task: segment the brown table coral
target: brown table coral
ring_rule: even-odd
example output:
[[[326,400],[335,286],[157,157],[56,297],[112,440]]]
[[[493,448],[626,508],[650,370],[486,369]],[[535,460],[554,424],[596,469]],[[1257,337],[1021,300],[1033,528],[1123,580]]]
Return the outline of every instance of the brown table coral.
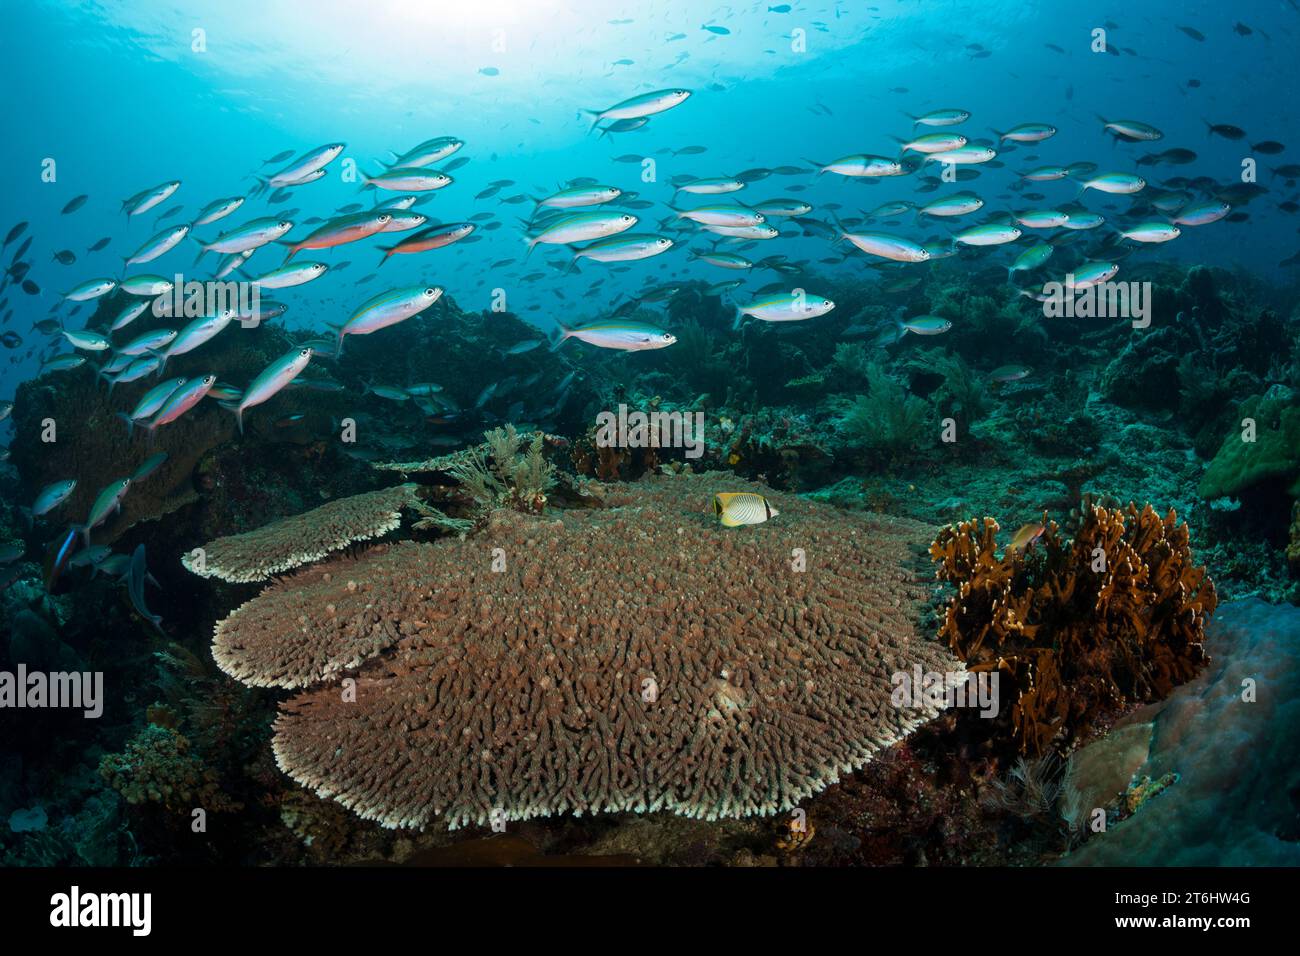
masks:
[[[237,583],[257,582],[316,560],[358,541],[376,538],[400,526],[402,509],[419,507],[415,484],[404,484],[331,501],[302,514],[288,517],[246,533],[221,538],[181,557],[185,567],[196,574]]]
[[[911,546],[929,537],[930,528],[913,522],[846,513],[728,477],[698,474],[611,486],[606,508],[551,512],[542,518],[498,510],[483,530],[466,539],[376,547],[358,559],[336,558],[286,579],[230,615],[217,628],[215,654],[223,669],[247,683],[309,689],[284,704],[273,746],[280,767],[296,781],[388,826],[426,826],[438,815],[450,827],[562,813],[665,810],[710,819],[786,810],[861,765],[937,711],[929,701],[910,707],[891,705],[892,678],[918,664],[928,673],[962,671],[937,642],[918,637],[913,620],[923,590],[906,568]],[[711,514],[712,495],[725,490],[756,490],[771,497],[781,516],[755,528],[721,529]],[[318,685],[361,663],[354,686]]]

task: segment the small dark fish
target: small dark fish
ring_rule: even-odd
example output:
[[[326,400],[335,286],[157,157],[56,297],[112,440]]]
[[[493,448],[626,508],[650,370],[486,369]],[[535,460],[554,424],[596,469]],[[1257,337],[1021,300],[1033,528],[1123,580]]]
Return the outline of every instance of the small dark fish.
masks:
[[[145,561],[145,544],[138,544],[132,556],[128,579],[128,592],[133,606],[138,614],[153,625],[162,634],[161,617],[150,612],[147,607],[144,594],[144,587],[146,579],[150,578]]]
[[[53,253],[53,259],[63,265],[70,265],[76,262],[76,255],[70,250],[61,250]]]
[[[731,31],[724,27],[716,25],[704,25],[700,28],[716,35],[729,35]]]
[[[763,180],[771,175],[772,171],[766,168],[752,168],[744,171],[736,175],[735,179],[739,181],[747,184]]]
[[[22,290],[29,295],[39,295],[41,291],[40,287],[36,283],[29,279],[25,279],[21,285]]]
[[[490,77],[498,76],[500,72],[498,68],[492,67],[485,67],[477,71],[481,74]]]
[[[292,195],[291,191],[287,188],[279,188],[266,200],[270,204],[277,204],[287,201]]]
[[[337,209],[336,212],[340,214],[347,214],[361,210],[363,207],[361,203],[350,203]]]
[[[1179,30],[1189,37],[1198,42],[1203,42],[1206,38],[1204,34],[1194,28],[1186,26],[1178,26]]]
[[[479,192],[474,198],[476,199],[482,199],[489,198],[499,192],[501,187],[491,186]]]
[[[1285,146],[1279,142],[1273,141],[1264,141],[1254,144],[1251,148],[1252,152],[1256,152],[1268,155],[1274,155],[1279,154],[1285,150]]]
[[[1205,120],[1208,130],[1208,135],[1218,135],[1228,140],[1237,141],[1246,138],[1246,132],[1241,128],[1231,124],[1212,124]]]
[[[86,194],[82,194],[75,197],[66,204],[62,209],[61,214],[69,214],[74,212],[81,208],[90,197]]]
[[[71,527],[62,539],[57,539],[48,547],[43,563],[44,581],[47,592],[52,591],[77,549],[80,538],[80,533],[76,527]]]
[[[461,156],[446,164],[443,168],[445,172],[452,172],[462,167],[470,161],[468,157]]]
[[[182,210],[184,207],[181,203],[170,208],[157,217],[155,221],[155,225],[174,216]]]
[[[168,456],[167,452],[158,452],[144,461],[131,476],[131,481],[133,485],[138,483],[150,475],[167,460]]]
[[[0,335],[0,342],[6,349],[14,349],[22,345],[23,341],[20,335],[12,330],[8,330]]]
[[[689,145],[680,149],[671,151],[675,156],[686,155],[696,155],[701,154],[707,151],[707,147],[698,145]]]
[[[100,251],[109,245],[112,237],[104,237],[99,240],[86,251],[91,252],[95,252]]]
[[[28,226],[28,222],[24,221],[15,225],[9,232],[0,248],[5,247],[18,238]]]
[[[289,149],[281,152],[270,158],[263,161],[261,166],[264,166],[279,162],[284,162],[295,155],[295,150]]]
[[[1249,36],[1254,32],[1250,27],[1239,21],[1238,21],[1233,28],[1236,33],[1241,36]]]
[[[625,154],[615,158],[614,161],[621,163],[641,163],[644,158],[643,156],[634,154]]]

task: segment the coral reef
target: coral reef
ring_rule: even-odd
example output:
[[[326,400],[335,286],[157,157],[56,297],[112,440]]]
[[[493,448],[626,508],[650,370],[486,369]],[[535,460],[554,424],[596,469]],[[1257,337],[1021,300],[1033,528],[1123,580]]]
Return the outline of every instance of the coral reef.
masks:
[[[972,670],[999,673],[1002,699],[1011,699],[1009,717],[1020,751],[1039,756],[1054,747],[1066,747],[1093,727],[1104,714],[1117,712],[1130,702],[1158,700],[1192,677],[1205,659],[1202,644],[1205,623],[1217,607],[1217,593],[1204,568],[1193,562],[1186,525],[1180,525],[1172,511],[1162,520],[1149,505],[1140,512],[1131,504],[1124,510],[1090,506],[1073,540],[1063,540],[1056,522],[1043,521],[1040,540],[998,553],[996,520],[968,521],[942,530],[929,549],[939,578],[958,587],[946,611],[940,634]]]
[[[1291,390],[1279,384],[1265,393],[1248,398],[1240,406],[1237,426],[1230,431],[1207,468],[1199,488],[1201,496],[1207,500],[1236,495],[1268,479],[1279,479],[1290,483],[1289,495],[1300,498],[1300,404]],[[1247,418],[1255,424],[1249,441],[1244,437]]]
[[[916,636],[911,615],[921,592],[905,566],[926,527],[892,519],[857,517],[731,479],[683,475],[612,487],[603,508],[562,511],[544,519],[503,509],[473,538],[376,549],[349,564],[340,558],[285,579],[219,624],[215,653],[223,668],[246,682],[299,688],[370,658],[356,675],[355,694],[326,685],[289,700],[276,724],[276,762],[296,781],[388,826],[426,826],[438,815],[450,826],[561,813],[661,809],[711,819],[788,809],[900,738],[937,711],[930,698],[905,707],[891,705],[891,676],[919,664],[928,672],[962,673],[938,644]],[[735,533],[719,527],[708,512],[713,493],[730,489],[767,493],[781,512],[779,520]]]
[[[1293,575],[1300,577],[1300,500],[1297,500],[1293,506],[1293,512],[1289,535],[1289,539],[1286,551],[1287,560]]]
[[[212,812],[240,810],[240,804],[230,799],[223,791],[217,774],[190,752],[190,741],[176,730],[150,724],[130,741],[124,753],[106,755],[100,763],[100,775],[131,804],[155,803],[171,811],[189,812],[197,807]]]
[[[505,507],[536,514],[544,510],[548,492],[556,485],[555,470],[543,453],[543,436],[540,432],[529,435],[519,433],[512,424],[486,432],[484,445],[469,450],[469,454],[451,467],[449,473],[484,511]]]
[[[837,425],[844,444],[853,449],[886,452],[896,455],[914,453],[926,424],[930,409],[926,402],[907,393],[903,385],[893,379],[882,364],[870,361],[862,371],[868,391],[842,404]]]
[[[182,563],[195,574],[237,583],[257,582],[316,560],[356,542],[380,537],[399,526],[403,509],[417,507],[416,485],[409,483],[332,501],[305,513],[285,518],[253,531],[215,540],[183,556]]]

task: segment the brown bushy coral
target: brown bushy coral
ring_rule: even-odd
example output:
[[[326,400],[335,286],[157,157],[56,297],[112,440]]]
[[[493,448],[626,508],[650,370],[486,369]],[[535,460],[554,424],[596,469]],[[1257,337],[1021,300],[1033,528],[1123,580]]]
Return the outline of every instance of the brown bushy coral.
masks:
[[[377,548],[355,560],[335,558],[271,588],[218,625],[216,657],[223,668],[248,683],[303,688],[361,663],[353,695],[338,686],[316,687],[287,702],[276,725],[275,752],[279,766],[300,783],[388,826],[425,826],[439,815],[451,826],[553,814],[659,810],[710,819],[786,810],[892,744],[937,711],[930,700],[911,708],[891,705],[892,677],[918,664],[927,672],[961,672],[940,644],[917,637],[912,618],[922,589],[905,568],[913,545],[930,529],[912,522],[853,515],[730,478],[700,474],[610,486],[605,508],[566,510],[542,518],[502,509],[473,537]],[[712,494],[723,489],[767,493],[781,514],[762,526],[725,530],[711,513]]]
[[[218,775],[191,752],[189,740],[175,729],[151,724],[130,740],[124,753],[107,755],[101,759],[99,774],[131,804],[155,803],[174,811],[188,811],[197,808],[213,811],[230,811],[242,809],[242,805],[227,796],[221,787]]]
[[[1204,568],[1193,564],[1186,525],[1178,524],[1173,510],[1163,519],[1148,505],[1139,513],[1131,503],[1126,510],[1091,507],[1073,541],[1062,539],[1056,522],[1047,522],[1038,542],[997,556],[997,522],[990,518],[945,528],[931,546],[931,557],[939,566],[937,577],[958,586],[939,633],[972,671],[998,671],[1003,701],[1011,699],[1010,717],[1020,751],[1039,755],[1054,746],[1067,746],[1102,716],[1131,702],[1157,700],[1193,676],[1205,658],[1202,643],[1205,623],[1217,607],[1217,593]]]

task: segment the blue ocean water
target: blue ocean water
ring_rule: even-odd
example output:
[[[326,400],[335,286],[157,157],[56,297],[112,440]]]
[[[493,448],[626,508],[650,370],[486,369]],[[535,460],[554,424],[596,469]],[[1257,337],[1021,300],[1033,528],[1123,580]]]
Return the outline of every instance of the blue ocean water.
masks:
[[[547,266],[568,257],[539,249],[526,261],[522,226],[535,198],[581,176],[612,184],[655,205],[638,213],[647,232],[671,214],[674,176],[713,177],[866,153],[893,156],[914,125],[904,114],[958,106],[973,115],[960,129],[973,140],[1031,121],[1057,126],[1054,138],[1001,153],[1005,164],[961,185],[985,196],[984,215],[1074,201],[1075,181],[1039,183],[1044,200],[1035,204],[1006,191],[1030,165],[1084,163],[1161,178],[1206,176],[1231,185],[1251,158],[1268,193],[1250,203],[1248,220],[1187,229],[1175,243],[1140,249],[1136,255],[1240,267],[1277,283],[1294,275],[1277,265],[1297,249],[1295,215],[1279,207],[1296,189],[1268,169],[1295,162],[1297,63],[1293,53],[1300,13],[1289,1],[1230,8],[1207,2],[1151,2],[1132,7],[969,2],[735,4],[520,0],[450,4],[402,0],[350,3],[51,2],[7,3],[0,62],[10,98],[0,172],[6,185],[2,228],[29,221],[32,296],[8,286],[9,328],[25,338],[3,366],[5,396],[51,351],[31,324],[53,311],[77,327],[58,295],[91,276],[120,276],[123,258],[154,232],[152,214],[125,221],[122,199],[174,178],[183,185],[155,214],[179,203],[178,223],[214,198],[247,193],[266,158],[339,140],[348,148],[321,181],[299,188],[277,208],[256,197],[225,222],[193,230],[203,238],[255,216],[296,207],[298,220],[373,198],[346,177],[436,135],[454,135],[466,141],[454,184],[418,208],[436,221],[454,222],[485,212],[475,243],[389,261],[381,275],[393,285],[437,281],[462,308],[487,308],[493,289],[505,289],[511,309],[541,326],[599,316],[642,283],[731,278],[687,256],[687,243],[620,273],[589,265],[574,275]],[[829,203],[845,218],[895,199],[916,199],[917,175],[867,180],[828,175],[774,176],[748,186],[744,201],[796,196],[814,205],[813,217],[826,221]],[[373,240],[315,257],[352,267],[286,293],[289,328],[320,329],[367,297],[353,285],[380,260]],[[589,114],[648,90],[691,89],[691,99],[633,133],[591,136]],[[788,227],[761,249],[831,272],[863,273],[870,261],[854,254],[840,262],[826,235]],[[1140,119],[1165,133],[1158,143],[1113,143],[1097,117]],[[1135,166],[1138,157],[1176,146],[1196,152],[1188,165]],[[188,240],[146,271],[188,271],[195,247]],[[905,217],[898,231],[917,239],[945,235],[944,224]],[[1209,134],[1207,123],[1235,125],[1247,134],[1239,142]],[[1115,198],[1092,192],[1081,201],[1094,210],[1116,209]],[[1282,154],[1251,152],[1261,140],[1285,144]],[[75,214],[59,211],[81,193],[91,197]],[[1014,253],[994,248],[986,258],[1005,266]],[[473,197],[503,179],[512,183],[482,200]],[[266,251],[251,264],[273,268],[277,254]],[[65,248],[78,257],[68,266],[51,258]],[[104,236],[113,240],[99,253],[85,251]]]
[[[142,800],[124,767],[182,727],[245,805],[288,807],[283,819],[246,814],[207,860],[302,859],[263,838],[294,826],[296,789],[269,790],[244,748],[265,746],[277,699],[262,696],[239,712],[240,731],[211,730],[227,678],[196,665],[184,692],[149,673],[157,640],[207,663],[213,626],[241,605],[237,590],[303,563],[197,577],[192,556],[203,548],[410,477],[407,465],[475,446],[490,427],[518,424],[550,474],[513,499],[451,491],[441,464],[419,490],[448,514],[405,525],[419,539],[471,534],[493,507],[579,512],[596,483],[698,469],[690,487],[747,479],[790,497],[785,520],[809,500],[924,522],[915,532],[996,513],[1004,556],[1102,506],[1147,502],[1188,522],[1195,557],[1228,596],[1300,602],[1300,466],[1276,436],[1296,433],[1300,357],[1295,345],[1300,0],[1070,4],[909,0],[719,4],[664,0],[230,0],[12,0],[1,7],[0,88],[8,92],[0,162],[0,378],[3,510],[0,662],[108,661],[112,728],[77,731],[99,774],[70,784],[81,754],[40,752],[54,731],[10,733],[0,755],[0,819],[103,831],[102,841],[0,844],[17,862],[187,860],[192,846],[140,826],[142,850],[114,837],[118,797]],[[238,432],[216,400],[118,423],[161,379],[135,379],[111,393],[88,370],[39,372],[55,357],[107,364],[136,330],[102,334],[128,295],[66,297],[91,280],[211,278],[219,256],[196,257],[202,244],[262,216],[285,221],[291,245],[330,220],[409,193],[428,225],[473,222],[472,235],[438,249],[384,257],[416,229],[296,253],[273,241],[256,248],[236,279],[317,261],[329,267],[318,279],[265,293],[288,308],[251,346],[226,340],[168,367],[231,407],[257,390],[264,368],[313,345],[313,368]],[[929,783],[951,827],[900,818],[897,847],[852,844],[867,813],[826,801],[820,862],[915,862],[904,823],[924,827],[925,859],[953,863],[1033,863],[1045,850],[1041,833],[1006,844],[970,828],[975,790]],[[1166,307],[1151,324],[1053,322],[1022,296],[1092,262],[1152,282]],[[579,184],[617,187],[614,202],[578,209],[637,218],[631,233],[672,240],[665,253],[616,263],[581,258],[593,236],[545,244],[538,200]],[[591,420],[638,403],[707,421],[706,456],[601,444]],[[337,327],[380,292],[436,287],[455,305],[341,348]],[[611,318],[661,322],[672,350],[621,356],[596,332],[551,354],[503,311],[547,334]],[[453,181],[433,190],[364,188],[394,157],[438,136],[464,143],[432,163]],[[780,529],[781,514],[755,494],[727,514],[715,489],[692,498],[693,518]],[[732,216],[773,201],[764,238],[712,232],[679,214],[722,203]],[[126,258],[224,196],[243,203],[151,261],[125,266]],[[791,291],[840,299],[831,317],[762,313],[763,296]],[[957,737],[927,741],[961,780],[1007,778],[1012,763],[966,765]],[[877,233],[941,262],[893,262],[843,239]],[[293,159],[341,143],[314,182],[270,183]],[[961,136],[970,162],[927,161],[915,138]],[[958,193],[977,195],[982,207],[959,217],[920,216],[916,207]],[[1260,417],[1259,464],[1235,442],[1244,408]],[[1014,242],[982,244],[962,230],[1016,221]],[[896,175],[854,175],[861,154],[900,164]],[[1054,255],[1017,275],[1010,265],[1038,242]],[[898,762],[881,804],[918,781]],[[173,181],[177,188],[136,216],[143,195]],[[750,261],[738,271],[705,260],[720,252]],[[731,312],[746,302],[757,318],[736,329]],[[47,450],[43,429],[57,417],[61,444]],[[690,93],[648,110],[653,91]],[[739,187],[691,193],[710,178]]]

